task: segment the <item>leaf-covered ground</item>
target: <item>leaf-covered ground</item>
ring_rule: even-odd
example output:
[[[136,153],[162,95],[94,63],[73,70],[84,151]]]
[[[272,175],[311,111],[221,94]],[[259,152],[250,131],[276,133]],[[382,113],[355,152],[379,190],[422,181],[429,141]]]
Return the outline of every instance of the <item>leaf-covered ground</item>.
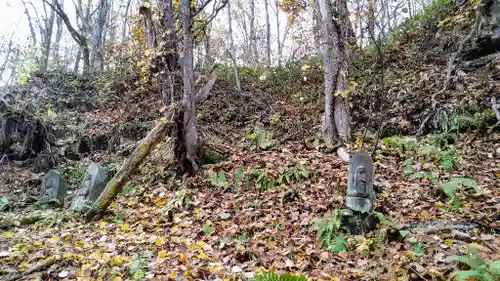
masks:
[[[161,167],[145,164],[133,181],[110,207],[110,211],[100,221],[84,224],[80,215],[57,210],[41,211],[42,219],[34,224],[14,226],[2,232],[0,238],[1,275],[23,271],[48,259],[56,259],[54,264],[24,279],[61,280],[142,280],[186,280],[249,279],[260,269],[299,273],[320,280],[358,280],[374,278],[378,280],[393,280],[401,276],[415,280],[430,280],[431,276],[443,281],[455,267],[455,263],[446,261],[446,257],[465,252],[469,243],[476,243],[484,257],[492,260],[499,259],[500,235],[479,230],[412,234],[404,239],[388,239],[373,244],[373,233],[362,236],[349,236],[349,251],[336,254],[322,248],[310,227],[311,220],[343,206],[346,186],[347,165],[336,156],[307,149],[302,143],[291,143],[269,151],[261,152],[240,151],[223,163],[206,167],[205,172],[181,185],[170,180]],[[495,143],[480,141],[471,144],[474,149],[462,152],[463,158],[453,176],[470,176],[481,185],[479,189],[461,194],[463,205],[457,212],[451,212],[437,186],[426,179],[409,180],[403,174],[403,156],[388,149],[375,158],[378,190],[375,208],[402,226],[411,221],[439,219],[460,219],[480,221],[491,228],[499,229],[498,214],[500,208],[498,136]],[[277,176],[294,167],[300,167],[304,176],[297,179],[292,178],[284,184],[264,189],[254,180],[236,185],[234,175],[243,166],[242,180],[251,168]],[[421,163],[423,170],[441,172],[445,178],[451,175],[434,163]],[[225,170],[226,181],[211,182],[211,171]],[[154,163],[158,153],[154,153],[148,162]],[[166,208],[172,208],[168,215]]]

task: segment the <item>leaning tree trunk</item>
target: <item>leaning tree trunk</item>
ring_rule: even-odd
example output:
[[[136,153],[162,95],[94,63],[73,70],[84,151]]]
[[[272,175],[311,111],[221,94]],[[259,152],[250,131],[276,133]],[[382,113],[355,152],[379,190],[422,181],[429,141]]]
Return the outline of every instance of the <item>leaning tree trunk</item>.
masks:
[[[117,173],[106,186],[102,193],[89,211],[85,215],[85,221],[90,221],[102,214],[111,203],[114,198],[119,194],[132,175],[158,142],[162,140],[165,136],[170,134],[177,124],[175,120],[183,120],[184,117],[183,104],[179,103],[172,104],[165,115],[167,119],[162,119],[150,132],[146,137],[137,144],[135,150],[123,164]],[[207,83],[197,93],[193,100],[193,109],[196,104],[200,104],[209,98],[210,92],[217,78],[216,73],[213,68],[211,73],[207,78]]]

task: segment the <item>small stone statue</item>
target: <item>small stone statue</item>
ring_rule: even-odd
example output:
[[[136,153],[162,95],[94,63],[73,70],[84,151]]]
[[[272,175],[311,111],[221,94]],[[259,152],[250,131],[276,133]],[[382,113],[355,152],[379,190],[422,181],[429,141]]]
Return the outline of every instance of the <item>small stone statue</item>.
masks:
[[[63,178],[56,172],[52,170],[50,170],[43,179],[41,190],[42,192],[38,201],[37,204],[50,204],[52,203],[59,207],[64,205],[64,198],[66,194],[67,184]]]
[[[108,180],[108,176],[106,170],[101,166],[96,163],[92,163],[88,168],[84,176],[83,181],[79,189],[76,193],[72,201],[70,209],[76,211],[84,211],[88,205],[96,201],[106,186]]]
[[[365,151],[352,155],[349,161],[348,180],[348,184],[346,202],[347,207],[352,210],[363,213],[367,213],[372,209],[374,193],[373,188],[373,162],[370,156]]]

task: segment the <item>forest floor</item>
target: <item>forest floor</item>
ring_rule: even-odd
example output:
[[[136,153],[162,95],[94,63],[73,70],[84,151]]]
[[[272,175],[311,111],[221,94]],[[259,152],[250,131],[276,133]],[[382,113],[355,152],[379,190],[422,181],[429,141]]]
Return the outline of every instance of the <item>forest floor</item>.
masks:
[[[260,270],[274,270],[278,272],[300,273],[316,280],[418,280],[445,280],[455,268],[455,262],[447,261],[447,257],[464,253],[472,242],[482,257],[493,260],[500,259],[500,223],[498,219],[500,204],[499,175],[498,133],[478,138],[461,150],[451,171],[432,161],[413,162],[414,170],[439,173],[439,179],[405,176],[405,155],[383,143],[374,160],[377,191],[374,208],[402,227],[413,221],[441,220],[480,222],[484,228],[428,233],[413,233],[403,238],[389,237],[379,241],[376,233],[348,237],[348,250],[337,254],[323,248],[311,226],[313,218],[328,216],[331,210],[343,208],[347,181],[347,164],[334,154],[310,149],[301,141],[284,143],[267,151],[253,151],[235,147],[230,158],[219,164],[205,166],[198,176],[181,181],[170,179],[161,163],[166,141],[156,149],[134,178],[110,207],[108,213],[98,222],[83,223],[81,215],[59,210],[36,210],[41,218],[34,224],[18,224],[0,233],[0,254],[2,274],[21,272],[48,260],[55,262],[22,280],[134,280],[249,280]],[[470,177],[478,183],[478,187],[460,192],[463,205],[452,211],[438,183],[454,177]],[[264,186],[252,179],[245,185],[245,175],[273,175],[276,179],[288,171],[291,178],[282,185]],[[240,180],[236,179],[240,167],[243,172]],[[102,155],[93,157],[103,159],[111,156]],[[216,176],[221,170],[225,171],[223,176]],[[20,170],[19,181],[24,181]]]
[[[394,39],[382,59],[368,53],[350,73],[357,84],[352,97],[354,143],[349,149],[372,151],[380,123],[387,122],[387,129],[374,154],[376,196],[373,209],[386,218],[377,230],[359,235],[346,235],[346,243],[341,251],[325,248],[313,227],[317,219],[331,219],[333,212],[345,207],[348,164],[323,147],[315,134],[319,132],[322,109],[323,75],[319,60],[293,63],[270,70],[241,69],[243,92],[235,93],[232,88],[232,67],[223,68],[209,98],[196,114],[203,143],[220,148],[230,156],[223,162],[205,166],[194,178],[181,177],[176,174],[170,138],[162,141],[147,158],[100,220],[84,224],[82,215],[63,209],[38,209],[32,204],[38,197],[42,174],[0,158],[0,199],[9,198],[12,209],[0,212],[0,281],[12,280],[251,280],[260,271],[301,274],[312,280],[447,280],[455,270],[467,268],[448,258],[467,254],[473,249],[494,269],[500,259],[500,136],[496,118],[489,102],[491,96],[500,93],[500,59],[477,68],[455,73],[448,88],[444,88],[447,61],[454,49],[449,44],[458,42],[460,34],[448,27],[441,36],[435,36],[437,22],[432,22],[423,32]],[[85,170],[90,162],[100,163],[110,171],[120,167],[130,150],[160,116],[161,101],[160,94],[139,83],[140,77],[132,67],[132,79],[108,72],[93,78],[46,74],[36,77],[13,96],[32,107],[45,123],[71,137],[60,142],[74,144],[83,136],[120,135],[125,141],[113,154],[101,149],[77,161],[61,158],[55,169],[68,180],[70,195],[80,186]],[[433,93],[442,88],[446,90],[437,98],[445,118],[445,132],[427,126],[421,142],[409,137],[432,110]],[[365,147],[361,145],[366,128],[368,132]]]

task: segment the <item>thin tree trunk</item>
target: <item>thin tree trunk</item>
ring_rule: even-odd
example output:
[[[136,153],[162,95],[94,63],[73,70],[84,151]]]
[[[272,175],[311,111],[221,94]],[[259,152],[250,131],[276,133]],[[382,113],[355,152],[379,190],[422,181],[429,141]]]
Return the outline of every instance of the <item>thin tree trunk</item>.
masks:
[[[255,0],[250,0],[250,44],[252,55],[252,61],[253,65],[257,65],[259,63],[257,47],[257,39],[255,23]]]
[[[122,28],[121,40],[121,44],[125,44],[125,42],[127,35],[128,19],[128,15],[131,3],[132,0],[127,0],[127,4],[125,9],[124,20]]]
[[[103,52],[104,50],[103,46],[104,44],[104,36],[103,36],[109,9],[110,7],[108,0],[100,0],[98,4],[98,8],[97,9],[98,13],[96,21],[93,26],[92,35],[93,47],[93,51],[90,58],[90,64],[93,70],[97,65],[101,66],[104,56]],[[149,36],[148,41],[149,43]]]
[[[228,16],[229,27],[228,32],[229,42],[230,48],[228,53],[233,63],[233,67],[236,85],[236,89],[238,92],[241,91],[241,86],[239,78],[237,63],[236,58],[235,49],[233,39],[232,23],[231,14],[231,7],[230,2],[229,0],[227,4]]]
[[[4,62],[0,68],[0,79],[2,79],[4,71],[6,70],[8,62],[9,62],[10,54],[11,54],[13,50],[12,48],[14,35],[15,35],[15,28],[12,32],[8,45],[7,49],[7,53],[4,56]]]
[[[213,59],[211,55],[210,38],[210,27],[206,27],[205,32],[204,42],[205,56],[206,65],[212,65],[213,63]]]
[[[266,24],[266,51],[267,59],[266,64],[269,68],[271,65],[271,31],[269,11],[269,0],[265,0],[265,4]],[[279,22],[277,19],[277,27],[279,31]],[[277,11],[276,13],[278,14],[278,5],[276,5]],[[278,46],[279,44],[279,34],[278,36]],[[280,64],[279,61],[278,64]]]
[[[55,11],[51,8],[49,17],[44,20],[45,24],[42,30],[42,56],[40,63],[40,71],[43,72],[47,71],[50,53],[51,44],[55,15]],[[52,5],[55,5],[57,2],[57,0],[52,0]]]
[[[181,0],[181,12],[184,37],[183,42],[184,49],[183,54],[183,127],[183,138],[177,140],[177,142],[185,142],[180,146],[185,148],[185,155],[186,159],[182,159],[181,166],[191,174],[196,173],[199,169],[197,164],[200,146],[199,148],[195,113],[194,92],[193,54],[193,47],[194,43],[192,27],[192,23],[193,21],[191,13],[192,12],[190,0]]]
[[[144,1],[140,8],[140,12],[143,16],[144,26],[147,36],[148,43],[148,47],[151,51],[155,50],[157,45],[156,38],[156,34],[152,18],[151,6],[148,7],[146,4],[150,4],[149,2],[145,1]]]
[[[74,68],[73,73],[76,74],[77,74],[79,70],[79,66],[82,54],[81,48],[78,48],[78,50],[76,56]]]
[[[60,43],[61,37],[62,39],[63,23],[61,16],[57,16],[56,25],[57,27],[56,34],[53,51],[53,56],[55,64],[58,69],[61,69],[60,61],[61,59],[59,55]],[[63,9],[64,7],[64,0],[61,0],[60,4]]]

